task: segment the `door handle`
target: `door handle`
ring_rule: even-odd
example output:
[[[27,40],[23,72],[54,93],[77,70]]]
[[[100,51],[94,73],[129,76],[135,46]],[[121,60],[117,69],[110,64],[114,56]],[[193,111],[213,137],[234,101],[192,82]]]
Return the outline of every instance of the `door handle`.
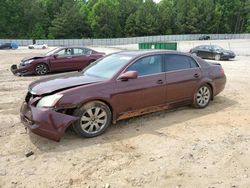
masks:
[[[192,76],[195,78],[199,78],[199,73],[198,75],[197,73]]]
[[[66,57],[69,58],[73,58],[70,56]]]
[[[163,80],[157,80],[157,84],[163,84],[164,83]]]

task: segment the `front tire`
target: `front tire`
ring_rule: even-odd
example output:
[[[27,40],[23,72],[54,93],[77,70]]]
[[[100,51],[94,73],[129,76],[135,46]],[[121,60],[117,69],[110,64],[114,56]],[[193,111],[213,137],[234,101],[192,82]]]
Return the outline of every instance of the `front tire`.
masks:
[[[35,66],[35,73],[38,75],[44,75],[48,73],[49,71],[49,69],[47,65],[43,63],[41,64],[39,64]]]
[[[75,110],[74,115],[80,117],[80,119],[73,124],[73,128],[76,133],[81,136],[89,138],[98,136],[105,132],[105,131],[111,123],[112,118],[112,114],[110,109],[105,103],[98,101],[92,101]]]
[[[194,96],[194,107],[197,108],[205,108],[209,103],[211,99],[212,95],[212,91],[210,86],[206,84],[205,84],[201,86],[200,86],[198,90],[196,92]]]

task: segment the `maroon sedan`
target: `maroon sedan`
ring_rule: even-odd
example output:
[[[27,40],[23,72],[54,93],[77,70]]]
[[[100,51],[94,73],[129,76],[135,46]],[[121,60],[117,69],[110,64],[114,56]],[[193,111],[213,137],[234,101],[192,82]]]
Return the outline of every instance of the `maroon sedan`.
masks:
[[[81,136],[86,137],[92,137],[97,136],[103,133],[111,123],[115,123],[119,120],[139,115],[170,108],[175,106],[192,104],[195,108],[203,108],[207,106],[212,99],[224,89],[226,82],[226,78],[223,69],[220,64],[211,64],[197,57],[184,53],[156,50],[158,51],[128,51],[115,53],[107,56],[97,61],[86,68],[81,72],[67,75],[63,77],[56,76],[52,78],[47,78],[34,82],[29,86],[29,90],[21,109],[21,120],[26,127],[36,134],[58,141],[62,138],[66,129],[70,126]]]
[[[49,73],[47,72],[69,71],[77,70],[81,70],[87,66],[92,62],[93,62],[102,57],[106,54],[104,53],[98,52],[88,48],[82,47],[61,47],[53,50],[49,52],[45,55],[43,56],[39,56],[28,58],[23,59],[17,68],[17,65],[12,65],[11,68],[12,73],[16,75],[23,75],[32,74],[43,75]]]

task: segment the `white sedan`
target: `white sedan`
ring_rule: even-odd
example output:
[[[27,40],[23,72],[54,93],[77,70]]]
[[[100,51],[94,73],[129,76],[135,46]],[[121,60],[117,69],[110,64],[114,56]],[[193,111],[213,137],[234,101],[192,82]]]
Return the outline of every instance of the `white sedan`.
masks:
[[[48,47],[48,45],[46,44],[32,44],[34,45],[29,45],[28,48],[31,49],[47,49]]]

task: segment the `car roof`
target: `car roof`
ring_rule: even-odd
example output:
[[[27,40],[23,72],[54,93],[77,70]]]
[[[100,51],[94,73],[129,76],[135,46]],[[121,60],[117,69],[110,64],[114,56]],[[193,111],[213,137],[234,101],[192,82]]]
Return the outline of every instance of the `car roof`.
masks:
[[[114,53],[117,54],[126,55],[134,57],[138,57],[146,55],[162,54],[164,53],[165,54],[174,54],[185,55],[189,55],[189,54],[182,52],[175,51],[171,50],[157,50],[153,49],[155,50],[134,50],[124,51]]]
[[[66,46],[62,47],[58,47],[58,49],[72,48],[79,48],[90,49],[90,48],[82,46]]]

